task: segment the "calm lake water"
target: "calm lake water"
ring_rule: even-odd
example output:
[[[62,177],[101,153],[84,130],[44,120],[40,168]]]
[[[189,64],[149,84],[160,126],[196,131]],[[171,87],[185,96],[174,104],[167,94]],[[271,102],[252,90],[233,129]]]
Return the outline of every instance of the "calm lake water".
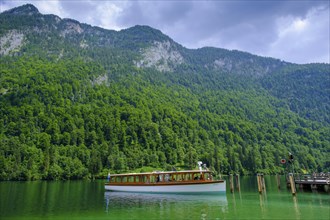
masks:
[[[63,181],[14,182],[0,182],[0,220],[11,219],[126,219],[187,219],[191,220],[198,219],[318,219],[330,220],[330,193],[304,192],[298,191],[297,196],[292,196],[285,186],[284,176],[282,180],[282,188],[278,190],[274,176],[266,176],[266,193],[261,195],[258,193],[256,177],[241,177],[241,192],[230,193],[229,187],[226,194],[209,196],[197,195],[166,195],[125,193],[104,192],[103,181]]]

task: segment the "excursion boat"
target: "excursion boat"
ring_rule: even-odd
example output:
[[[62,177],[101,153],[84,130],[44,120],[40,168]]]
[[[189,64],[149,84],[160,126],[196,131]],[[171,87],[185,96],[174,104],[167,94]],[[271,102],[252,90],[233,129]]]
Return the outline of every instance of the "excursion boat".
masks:
[[[202,169],[200,162],[199,164],[199,170],[171,171],[158,171],[142,173],[138,173],[116,174],[108,175],[108,182],[105,183],[105,190],[113,191],[128,192],[154,193],[179,194],[208,194],[225,193],[226,189],[226,185],[224,180],[213,180],[212,172],[206,169]]]

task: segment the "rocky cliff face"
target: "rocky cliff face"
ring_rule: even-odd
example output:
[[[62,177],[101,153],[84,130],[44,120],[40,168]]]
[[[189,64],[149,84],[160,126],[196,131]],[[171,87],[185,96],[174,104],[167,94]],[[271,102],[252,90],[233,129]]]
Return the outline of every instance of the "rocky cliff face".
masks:
[[[9,55],[12,53],[19,51],[22,45],[23,45],[24,35],[24,34],[19,31],[14,29],[9,31],[4,35],[0,37],[0,55]]]
[[[138,61],[135,62],[136,66],[139,67],[153,67],[162,72],[169,71],[173,71],[173,66],[176,66],[183,63],[184,62],[184,58],[183,57],[178,50],[175,50],[172,46],[170,41],[160,42],[155,41],[151,46],[146,48],[142,50],[142,59]]]

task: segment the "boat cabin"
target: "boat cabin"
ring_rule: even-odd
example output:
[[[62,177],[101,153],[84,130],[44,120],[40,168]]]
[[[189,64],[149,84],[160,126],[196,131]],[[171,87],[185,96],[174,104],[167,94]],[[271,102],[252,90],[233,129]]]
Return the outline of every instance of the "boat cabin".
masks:
[[[197,182],[208,181],[212,181],[213,179],[211,171],[205,170],[192,170],[188,171],[178,171],[158,172],[140,173],[118,174],[111,174],[109,184],[146,184],[150,183],[157,184],[171,183],[186,182],[199,181]]]

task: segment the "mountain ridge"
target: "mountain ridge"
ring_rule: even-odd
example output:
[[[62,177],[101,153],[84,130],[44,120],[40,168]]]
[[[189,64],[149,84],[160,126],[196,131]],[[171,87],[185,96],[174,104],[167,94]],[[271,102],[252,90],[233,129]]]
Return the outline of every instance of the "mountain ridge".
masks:
[[[7,10],[1,13],[6,14],[16,14],[27,15],[40,14],[39,10],[32,4],[26,4],[24,5]]]
[[[179,44],[175,42],[169,37],[165,35],[160,31],[145,25],[138,25],[125,29],[119,31],[109,30],[84,24],[72,19],[68,19],[64,18],[56,21],[63,25],[62,30],[64,35],[69,33],[73,34],[88,35],[88,33],[94,31],[99,34],[102,39],[98,41],[100,46],[110,46],[115,47],[115,44],[119,41],[120,43],[124,37],[130,41],[136,42],[137,46],[131,45],[135,48],[130,48],[132,49],[139,50],[145,46],[149,46],[155,42],[161,42],[168,41],[174,49],[178,48],[180,53],[186,54],[190,52],[187,51],[193,51],[193,53],[201,53],[198,51],[208,51],[211,53],[217,52],[219,57],[224,51],[227,55],[238,51],[233,50],[233,51],[225,49],[217,48],[206,47],[197,49],[190,49],[186,48]],[[44,18],[48,16],[53,16],[55,15],[43,15],[39,13],[33,14],[37,9],[32,5],[24,5],[3,13],[5,16],[9,12],[16,12],[15,16],[19,15],[26,16],[26,12],[30,9],[29,16],[34,15]],[[224,60],[213,60],[203,64],[208,65],[209,69],[211,67],[221,68],[226,62],[227,69],[231,70],[227,67],[235,65],[228,61]],[[244,55],[250,59],[260,59],[258,58],[267,59],[271,59],[275,61],[284,62],[273,58],[266,58],[245,52],[239,52],[243,57]],[[127,45],[118,45],[118,47],[127,47]],[[89,40],[82,37],[82,40]],[[57,27],[57,29],[61,29],[61,27]],[[260,71],[257,75],[261,75]],[[54,18],[58,17],[56,15]],[[22,12],[21,14],[18,12]],[[267,71],[267,67],[265,70]]]
[[[81,23],[75,20],[66,18],[62,19],[54,15],[42,15],[35,6],[28,4],[4,12],[0,14],[0,18],[3,20],[0,31],[0,55],[12,55],[35,54],[65,59],[80,56],[85,53],[82,58],[88,60],[93,60],[101,63],[106,69],[111,65],[123,62],[127,62],[139,68],[153,68],[161,72],[167,72],[178,73],[182,72],[198,74],[201,72],[219,72],[233,75],[246,76],[258,79],[267,78],[271,75],[283,74],[286,69],[294,69],[299,66],[305,68],[313,68],[313,64],[308,64],[300,65],[287,62],[272,58],[267,58],[251,54],[247,52],[210,47],[206,47],[197,49],[188,49],[172,40],[169,36],[165,35],[160,31],[148,26],[138,25],[119,31],[109,30]],[[286,98],[280,95],[280,91],[273,91],[272,94],[277,94],[277,97]],[[321,103],[327,103],[327,98],[323,94]],[[329,78],[326,77],[324,82],[328,82]],[[27,18],[25,19],[19,18],[22,16]],[[312,74],[313,70],[308,70]],[[104,57],[112,58],[110,60]],[[324,64],[315,64],[321,66]],[[326,87],[324,91],[328,91]],[[329,122],[329,118],[325,120]]]
[[[157,33],[157,36],[163,38],[172,42],[175,42],[171,38],[163,33],[159,30],[153,28],[147,25],[135,25],[131,27],[119,30],[119,31],[109,29],[101,28],[103,27],[94,26],[84,23],[82,23],[74,19],[68,18],[61,18],[56,15],[50,14],[42,15],[39,11],[33,4],[24,4],[26,5],[19,6],[12,9],[10,9],[1,13],[2,14],[26,15],[28,15],[53,16],[60,18],[61,20],[75,23],[81,25],[97,29],[100,29],[107,32],[107,31],[114,32],[132,32],[135,36],[134,32],[138,32],[136,30],[144,32],[150,32]],[[243,53],[247,55],[251,55],[257,57],[261,57],[261,58],[277,60],[289,64],[296,64],[281,60],[277,58],[260,56],[261,55],[256,55],[246,51],[232,50],[221,48],[206,46],[205,47],[197,48],[198,49],[183,48],[190,50],[219,50],[225,50],[227,51]],[[323,64],[321,63],[305,63],[308,64]],[[177,43],[175,43],[181,46],[179,47],[183,47],[183,46]]]

